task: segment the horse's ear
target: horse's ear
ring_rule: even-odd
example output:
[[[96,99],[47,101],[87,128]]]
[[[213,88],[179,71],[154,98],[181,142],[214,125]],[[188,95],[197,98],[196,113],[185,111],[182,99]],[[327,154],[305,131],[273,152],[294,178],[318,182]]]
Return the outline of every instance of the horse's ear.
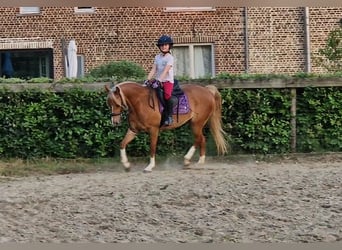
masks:
[[[110,89],[108,85],[106,85],[104,86],[107,93],[111,92],[110,91]]]

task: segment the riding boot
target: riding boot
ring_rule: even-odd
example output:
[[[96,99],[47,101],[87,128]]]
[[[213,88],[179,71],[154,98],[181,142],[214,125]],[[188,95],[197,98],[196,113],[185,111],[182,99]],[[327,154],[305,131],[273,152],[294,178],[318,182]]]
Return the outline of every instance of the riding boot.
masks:
[[[172,114],[173,112],[173,103],[171,97],[169,100],[165,100],[165,107],[166,111],[165,116],[165,120],[164,125],[167,126],[171,125],[173,122]]]

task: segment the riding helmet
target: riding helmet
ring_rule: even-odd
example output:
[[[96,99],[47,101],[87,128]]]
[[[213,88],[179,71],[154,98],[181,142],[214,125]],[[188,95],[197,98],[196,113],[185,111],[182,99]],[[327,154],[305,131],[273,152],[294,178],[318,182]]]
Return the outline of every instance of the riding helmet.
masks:
[[[159,47],[160,45],[169,44],[170,44],[170,49],[171,49],[173,45],[173,41],[171,37],[166,35],[162,35],[158,40],[157,44],[155,44]]]

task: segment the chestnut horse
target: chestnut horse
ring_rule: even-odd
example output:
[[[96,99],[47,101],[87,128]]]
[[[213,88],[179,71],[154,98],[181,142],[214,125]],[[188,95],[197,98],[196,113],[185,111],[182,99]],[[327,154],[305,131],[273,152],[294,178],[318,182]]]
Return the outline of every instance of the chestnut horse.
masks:
[[[198,146],[200,155],[198,163],[203,164],[205,161],[206,145],[206,141],[203,133],[203,129],[207,122],[209,122],[210,131],[215,141],[218,154],[223,154],[227,153],[227,143],[225,139],[225,132],[222,128],[222,121],[221,114],[222,106],[220,93],[216,87],[212,85],[204,86],[193,84],[186,84],[181,86],[181,88],[188,99],[190,109],[188,113],[184,114],[173,115],[174,121],[170,126],[160,126],[161,118],[161,113],[159,107],[159,101],[155,90],[150,87],[144,86],[135,82],[122,82],[111,88],[106,84],[105,87],[107,94],[107,103],[111,111],[111,121],[114,126],[120,124],[122,112],[127,111],[128,117],[129,127],[125,136],[120,145],[120,155],[121,161],[127,171],[130,169],[130,163],[127,158],[126,147],[135,137],[138,132],[148,132],[150,139],[150,162],[143,172],[151,172],[155,165],[156,150],[159,133],[161,130],[174,129],[183,125],[189,121],[194,137],[194,142],[184,157],[184,165],[187,166],[191,163],[191,160]]]

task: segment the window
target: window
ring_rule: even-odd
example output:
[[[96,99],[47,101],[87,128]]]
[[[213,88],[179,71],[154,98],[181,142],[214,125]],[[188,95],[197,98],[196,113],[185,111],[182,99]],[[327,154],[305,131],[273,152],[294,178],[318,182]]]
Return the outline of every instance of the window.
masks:
[[[20,14],[40,14],[40,7],[20,7]]]
[[[166,7],[165,12],[185,12],[202,11],[215,11],[215,8],[213,7]]]
[[[175,58],[175,67],[174,72],[176,77],[187,77],[195,79],[197,78],[210,77],[214,76],[214,63],[213,48],[212,44],[193,44],[189,45],[180,45],[174,46],[172,52]]]
[[[83,77],[84,75],[84,55],[77,55],[77,75],[78,79],[79,77]]]
[[[53,78],[53,54],[52,49],[32,49],[28,50],[14,50],[0,51],[0,66],[1,76],[5,76],[9,78],[13,77],[18,78],[27,79],[43,77]],[[7,69],[11,69],[10,71]]]
[[[95,12],[95,8],[93,7],[75,7],[75,13],[93,13]]]

